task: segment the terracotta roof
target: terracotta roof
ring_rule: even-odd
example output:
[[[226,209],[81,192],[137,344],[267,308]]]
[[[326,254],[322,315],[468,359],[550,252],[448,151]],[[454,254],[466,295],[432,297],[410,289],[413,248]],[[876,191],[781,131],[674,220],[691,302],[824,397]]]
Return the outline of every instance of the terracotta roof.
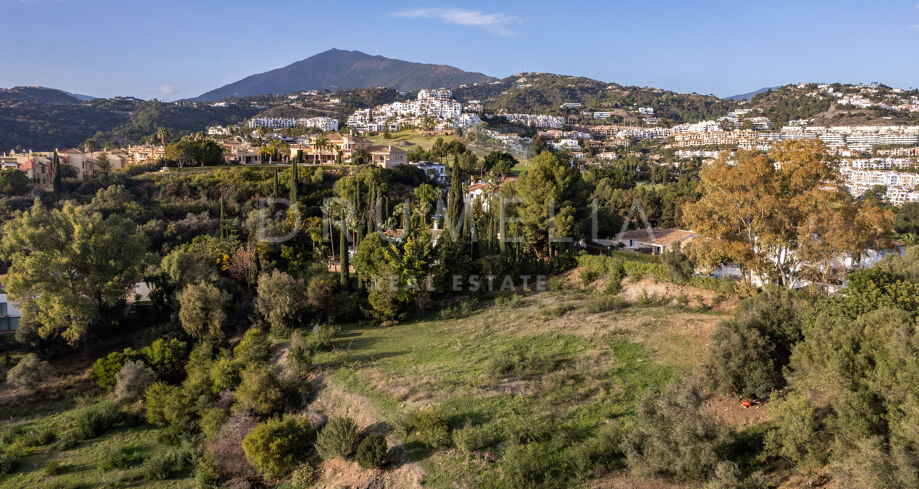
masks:
[[[695,233],[691,231],[675,229],[652,228],[650,229],[640,229],[623,232],[616,236],[616,239],[620,241],[631,240],[664,247],[670,246],[673,242],[681,242],[687,239],[695,237]]]
[[[477,183],[475,184],[471,184],[468,188],[468,192],[473,192],[479,190],[486,190],[488,185],[485,183]]]

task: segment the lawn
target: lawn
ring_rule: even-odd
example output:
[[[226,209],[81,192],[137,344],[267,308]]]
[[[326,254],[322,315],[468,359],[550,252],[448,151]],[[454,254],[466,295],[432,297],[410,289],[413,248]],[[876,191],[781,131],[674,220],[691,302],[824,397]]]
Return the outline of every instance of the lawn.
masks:
[[[474,427],[498,435],[500,444],[509,443],[531,431],[562,432],[576,440],[588,437],[611,419],[629,423],[637,400],[648,390],[656,391],[679,373],[698,366],[707,336],[684,333],[705,324],[715,324],[721,316],[659,305],[597,312],[598,291],[575,291],[534,293],[513,304],[477,303],[465,317],[444,318],[434,315],[384,329],[364,324],[345,326],[332,351],[317,358],[333,381],[370,400],[385,422],[396,426],[405,413],[435,405],[444,410],[452,428]],[[488,464],[470,463],[469,456],[452,449],[431,453],[411,445],[408,452],[427,469],[425,482],[432,487],[452,487],[454,482],[471,487],[486,485],[497,477]]]
[[[76,407],[72,401],[53,401],[34,405],[32,414],[20,417],[7,418],[8,422],[3,425],[4,430],[20,428],[23,433],[49,431],[55,434],[58,439],[45,444],[37,443],[24,449],[24,455],[16,461],[14,473],[4,476],[0,475],[0,489],[34,488],[39,489],[69,489],[102,487],[149,488],[193,488],[190,469],[183,471],[166,480],[145,480],[140,473],[140,466],[153,455],[173,448],[161,444],[158,440],[163,430],[146,424],[117,426],[94,438],[78,442],[69,448],[61,442],[61,436],[70,426],[71,419]],[[99,469],[98,463],[114,450],[124,451],[126,456],[121,468]]]

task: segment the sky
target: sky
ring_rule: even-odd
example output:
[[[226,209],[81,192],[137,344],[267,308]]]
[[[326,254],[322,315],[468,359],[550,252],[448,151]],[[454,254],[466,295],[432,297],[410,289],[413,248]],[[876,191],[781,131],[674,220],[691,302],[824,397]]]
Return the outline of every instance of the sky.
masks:
[[[439,1],[317,2],[302,0],[159,0],[0,0],[0,87],[40,85],[98,97],[129,96],[167,100],[189,98],[244,77],[286,65],[334,47],[411,61],[446,64],[500,78],[527,70],[584,76],[611,82],[725,96],[796,82],[879,82],[902,88],[919,87],[919,1],[780,0],[686,1],[653,0],[637,1]]]

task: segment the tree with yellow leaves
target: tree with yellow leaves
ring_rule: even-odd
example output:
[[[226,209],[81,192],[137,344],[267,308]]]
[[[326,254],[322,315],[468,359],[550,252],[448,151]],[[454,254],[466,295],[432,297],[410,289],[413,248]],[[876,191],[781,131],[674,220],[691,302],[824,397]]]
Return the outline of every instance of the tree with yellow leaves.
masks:
[[[820,140],[802,140],[779,143],[767,154],[740,150],[731,164],[724,156],[704,168],[700,174],[704,195],[698,202],[685,206],[685,220],[699,237],[694,242],[691,251],[698,263],[709,267],[728,262],[741,264],[746,278],[756,277],[791,288],[803,280],[826,283],[838,278],[841,262],[847,255],[856,258],[867,249],[888,246],[894,222],[894,215],[869,203],[859,203],[850,198],[839,177],[837,160]]]

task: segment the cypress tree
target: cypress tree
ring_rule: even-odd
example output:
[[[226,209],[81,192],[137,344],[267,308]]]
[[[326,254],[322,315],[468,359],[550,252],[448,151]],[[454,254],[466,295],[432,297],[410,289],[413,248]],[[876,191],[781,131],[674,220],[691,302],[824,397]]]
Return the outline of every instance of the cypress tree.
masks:
[[[459,165],[454,161],[452,169],[450,186],[448,194],[448,204],[446,214],[446,221],[448,224],[444,226],[445,230],[444,235],[445,239],[452,239],[452,237],[447,229],[457,225],[457,222],[462,211],[462,204],[463,200],[462,191],[462,184],[459,169]]]
[[[60,166],[60,157],[56,149],[54,152],[52,163],[52,188],[55,193],[58,193],[62,191],[62,174]]]
[[[349,259],[348,248],[346,238],[345,221],[343,217],[341,222],[340,231],[340,283],[343,287],[347,286],[349,277]]]
[[[278,194],[278,170],[279,169],[275,168],[274,183],[273,193],[273,197],[277,198]]]
[[[289,194],[289,200],[292,202],[296,202],[298,197],[298,168],[297,161],[293,159],[291,168],[292,172],[290,183]]]

